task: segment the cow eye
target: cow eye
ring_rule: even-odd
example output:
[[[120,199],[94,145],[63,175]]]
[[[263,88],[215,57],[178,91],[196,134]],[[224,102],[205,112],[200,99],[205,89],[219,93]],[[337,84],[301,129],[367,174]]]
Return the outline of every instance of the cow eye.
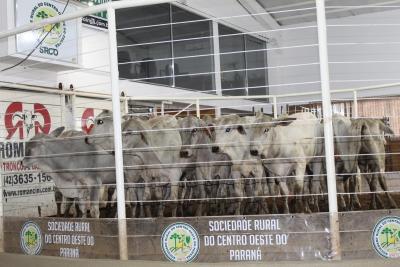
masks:
[[[226,132],[230,132],[231,128],[226,128]]]
[[[102,125],[104,123],[103,120],[98,120],[97,123],[97,125]]]

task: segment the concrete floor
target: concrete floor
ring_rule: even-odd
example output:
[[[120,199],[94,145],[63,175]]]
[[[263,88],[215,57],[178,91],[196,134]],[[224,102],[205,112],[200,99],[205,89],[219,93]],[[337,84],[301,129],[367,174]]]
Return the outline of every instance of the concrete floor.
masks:
[[[164,262],[134,261],[97,260],[89,259],[83,259],[77,260],[43,256],[29,256],[17,254],[0,253],[0,267],[82,267],[131,267],[135,266],[144,267],[157,267],[155,266],[166,267],[180,265],[185,265],[181,264]],[[318,261],[308,262],[277,262],[273,263],[269,262],[261,263],[221,263],[217,264],[203,263],[192,263],[191,266],[213,266],[228,267],[237,266],[250,267],[254,266],[256,267],[264,265],[270,267],[287,267],[291,266],[302,267],[317,267],[321,266],[338,267],[400,267],[400,260],[393,260],[375,259],[373,260],[355,260],[349,261],[327,262]]]

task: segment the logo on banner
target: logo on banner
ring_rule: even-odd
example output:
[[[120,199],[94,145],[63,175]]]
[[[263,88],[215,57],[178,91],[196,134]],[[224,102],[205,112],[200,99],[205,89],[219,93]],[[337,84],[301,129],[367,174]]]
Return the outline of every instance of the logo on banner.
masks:
[[[384,218],[377,222],[373,230],[372,237],[372,243],[375,250],[380,256],[387,258],[396,258],[400,257],[400,217],[393,216],[389,216]]]
[[[32,255],[37,255],[41,252],[43,240],[42,239],[42,235],[41,231],[39,227],[36,223],[29,221],[24,224],[21,230],[20,235],[20,241],[21,247],[25,254]]]
[[[82,115],[81,122],[81,127],[83,132],[87,134],[89,134],[94,125],[94,109],[92,108],[88,108],[86,109],[85,109]]]
[[[18,131],[19,135],[19,139],[23,140],[27,137],[34,131],[34,134],[43,133],[47,134],[50,132],[51,124],[51,120],[50,115],[48,111],[44,105],[37,103],[33,104],[33,110],[28,109],[24,109],[22,102],[13,102],[7,107],[5,115],[5,125],[7,133],[6,139],[10,139]],[[29,104],[24,104],[27,106]]]
[[[163,232],[161,238],[161,244],[162,250],[167,259],[174,262],[190,262],[196,258],[199,252],[200,248],[200,241],[199,236],[196,230],[190,225],[186,223],[175,223],[168,226]]]
[[[66,27],[65,22],[59,22],[55,24],[49,24],[39,29],[34,31],[35,36],[38,43],[45,36],[47,35],[43,42],[44,45],[40,47],[39,53],[56,56],[58,55],[58,49],[64,41],[66,34]],[[57,16],[62,14],[55,5],[47,1],[43,1],[34,6],[31,12],[30,19],[30,23],[36,22],[53,17]]]

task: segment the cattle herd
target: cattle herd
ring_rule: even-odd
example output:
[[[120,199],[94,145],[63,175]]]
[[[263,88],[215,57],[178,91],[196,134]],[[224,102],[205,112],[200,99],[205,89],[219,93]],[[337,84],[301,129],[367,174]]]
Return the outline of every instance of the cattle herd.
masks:
[[[205,117],[201,119],[193,116],[179,118],[169,115],[152,117],[124,116],[122,126],[123,160],[124,170],[126,205],[131,217],[200,216],[309,212],[326,211],[327,193],[327,183],[326,179],[323,122],[311,113],[298,113],[291,115],[283,115],[276,119],[261,113],[251,116],[225,115],[218,118]],[[93,129],[89,135],[73,130],[66,130],[62,127],[56,129],[48,135],[38,134],[26,143],[26,154],[22,164],[26,166],[36,166],[51,175],[57,188],[56,199],[59,204],[63,195],[65,204],[64,216],[68,216],[73,202],[81,212],[76,216],[86,217],[89,210],[91,217],[100,217],[100,207],[106,207],[111,211],[116,201],[115,190],[115,168],[112,113],[105,110],[96,117]],[[395,209],[396,203],[387,187],[385,172],[385,134],[392,134],[391,130],[381,119],[352,119],[336,114],[333,119],[335,154],[339,206],[341,210],[360,209],[362,205],[358,196],[361,182],[365,180],[370,188],[369,208],[373,209],[388,206]],[[382,201],[378,190],[378,182],[385,194],[388,201]],[[58,216],[62,212],[58,206]]]

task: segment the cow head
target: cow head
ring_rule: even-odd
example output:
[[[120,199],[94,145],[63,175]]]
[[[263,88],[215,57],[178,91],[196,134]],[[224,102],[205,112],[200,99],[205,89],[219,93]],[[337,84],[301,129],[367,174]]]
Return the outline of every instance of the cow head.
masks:
[[[179,120],[180,134],[182,142],[182,146],[180,152],[180,156],[183,158],[191,158],[195,149],[207,149],[208,147],[203,145],[209,145],[212,137],[210,130],[201,119],[193,116],[189,116]],[[200,147],[195,147],[195,145],[200,145]]]
[[[236,160],[242,160],[248,148],[249,141],[249,137],[246,127],[240,117],[236,115],[228,115],[222,117],[216,122],[217,126],[214,127],[215,133],[215,143],[212,148],[212,152],[217,153],[224,153],[228,155],[231,159]]]
[[[136,117],[132,117],[128,120],[124,121],[122,125],[123,135],[123,146],[126,148],[130,148],[145,147],[149,145],[150,145],[152,136],[148,128],[148,127],[145,126],[145,122],[141,119]]]
[[[263,159],[267,157],[270,144],[273,144],[273,137],[275,133],[275,128],[281,126],[287,126],[291,124],[297,118],[282,118],[284,119],[268,120],[269,121],[263,120],[255,120],[255,128],[252,137],[252,141],[250,145],[250,151],[251,155],[255,156],[259,156]]]
[[[23,104],[20,102],[14,102],[9,105],[6,111],[5,118],[5,124],[8,134],[6,139],[10,139],[18,130],[19,134],[19,138],[23,139],[31,135],[32,135],[33,129],[35,134],[42,133],[49,133],[51,126],[51,122],[50,115],[46,108],[42,104],[36,103],[33,106],[33,110],[27,110],[23,109]]]
[[[98,146],[106,150],[114,150],[113,131],[113,115],[111,111],[107,110],[103,110],[94,120],[94,123],[89,135],[85,139],[86,144],[93,144]]]
[[[87,134],[89,134],[93,127],[95,122],[93,121],[95,120],[94,115],[94,109],[92,108],[88,108],[86,109],[85,109],[82,115],[81,122],[81,127],[83,132]]]

